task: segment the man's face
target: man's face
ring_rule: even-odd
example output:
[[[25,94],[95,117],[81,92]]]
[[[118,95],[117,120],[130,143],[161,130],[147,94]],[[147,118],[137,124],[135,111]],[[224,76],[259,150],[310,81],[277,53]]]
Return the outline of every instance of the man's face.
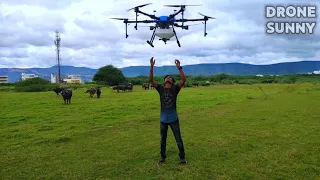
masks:
[[[173,80],[171,76],[168,76],[167,78],[166,76],[165,83],[168,82],[172,84],[173,84]]]

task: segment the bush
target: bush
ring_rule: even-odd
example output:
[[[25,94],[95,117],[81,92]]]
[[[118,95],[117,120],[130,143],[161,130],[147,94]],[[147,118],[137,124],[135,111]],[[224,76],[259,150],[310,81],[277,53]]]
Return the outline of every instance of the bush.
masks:
[[[222,81],[221,79],[221,84],[234,84],[234,81],[229,79],[223,79]]]
[[[44,79],[38,77],[36,78],[29,79],[15,83],[15,90],[19,92],[38,92],[49,91],[57,85],[53,84],[52,84],[48,81]]]
[[[14,84],[12,83],[0,83],[0,86],[14,86]]]
[[[210,83],[204,83],[200,84],[203,86],[210,86]]]
[[[15,87],[15,90],[19,92],[39,92],[50,91],[57,86],[54,84],[50,84],[48,85],[34,85],[26,86],[22,86],[18,87],[20,86]]]
[[[191,82],[187,80],[184,84],[184,87],[192,87],[192,83]]]
[[[84,84],[97,84],[97,82],[93,81],[89,82],[84,82]]]
[[[50,82],[44,79],[37,77],[35,78],[29,79],[15,83],[15,86],[18,87],[23,87],[35,85],[47,85],[51,84]]]

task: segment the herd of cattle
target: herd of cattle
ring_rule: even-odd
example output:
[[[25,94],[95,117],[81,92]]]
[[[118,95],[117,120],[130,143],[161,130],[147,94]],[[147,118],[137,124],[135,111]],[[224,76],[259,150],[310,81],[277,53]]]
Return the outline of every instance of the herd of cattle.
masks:
[[[53,88],[53,90],[59,97],[60,93],[63,98],[65,106],[66,105],[71,103],[72,94],[72,90],[71,89],[67,89],[60,87],[56,87],[58,88]],[[121,85],[112,86],[111,88],[114,90],[117,90],[118,93],[120,90],[125,91],[131,91],[133,90],[133,86],[130,82],[129,84]],[[91,98],[94,97],[95,93],[97,98],[100,98],[101,94],[101,89],[99,88],[90,88],[86,90],[85,93],[89,93],[89,97]]]
[[[53,88],[53,90],[57,95],[58,97],[60,93],[63,98],[64,102],[64,104],[70,104],[71,102],[72,95],[72,91],[71,89],[67,89],[58,87],[59,88]],[[94,94],[97,94],[97,98],[100,98],[101,93],[101,89],[99,88],[90,88],[84,93],[89,93],[91,98],[92,96],[93,98]]]
[[[59,97],[59,94],[61,94],[63,98],[64,102],[64,104],[70,104],[71,102],[72,94],[72,90],[58,87],[53,89],[53,90]],[[116,85],[111,87],[113,91],[117,91],[117,92],[121,91],[126,92],[132,92],[133,90],[133,84],[129,83],[130,84],[124,84]],[[99,88],[90,88],[86,90],[85,93],[89,93],[89,97],[92,98],[96,93],[96,97],[99,98],[100,98],[101,94],[101,89]],[[152,89],[154,88],[152,84],[146,83],[145,82],[142,86],[142,88],[146,90],[148,89]],[[195,86],[198,86],[198,83],[194,83],[191,85]]]

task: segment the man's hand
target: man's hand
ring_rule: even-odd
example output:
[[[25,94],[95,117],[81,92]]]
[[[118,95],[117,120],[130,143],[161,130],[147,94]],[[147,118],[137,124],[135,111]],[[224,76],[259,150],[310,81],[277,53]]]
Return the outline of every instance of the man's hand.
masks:
[[[154,67],[155,61],[154,57],[153,57],[150,59],[150,63],[151,67]]]
[[[175,62],[176,65],[179,69],[180,65],[180,61],[176,59]]]

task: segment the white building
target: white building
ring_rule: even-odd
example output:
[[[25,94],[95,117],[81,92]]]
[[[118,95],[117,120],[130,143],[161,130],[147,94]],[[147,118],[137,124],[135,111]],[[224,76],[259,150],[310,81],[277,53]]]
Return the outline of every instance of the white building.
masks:
[[[313,74],[320,74],[320,70],[316,71],[313,71]]]
[[[21,80],[24,81],[24,80],[38,77],[37,75],[33,74],[31,74],[21,73]]]
[[[68,77],[70,79],[81,79],[80,75],[76,75],[68,74],[67,78]]]
[[[0,83],[8,83],[8,76],[4,75],[5,76],[0,75]]]
[[[258,74],[255,76],[262,77],[264,77],[262,76],[264,75]]]
[[[56,83],[57,81],[57,76],[52,73],[51,74],[51,83]]]
[[[64,78],[63,81],[67,83],[71,83],[74,84],[72,83],[78,84],[82,83],[82,81],[80,75],[76,75],[68,74],[67,78]]]

